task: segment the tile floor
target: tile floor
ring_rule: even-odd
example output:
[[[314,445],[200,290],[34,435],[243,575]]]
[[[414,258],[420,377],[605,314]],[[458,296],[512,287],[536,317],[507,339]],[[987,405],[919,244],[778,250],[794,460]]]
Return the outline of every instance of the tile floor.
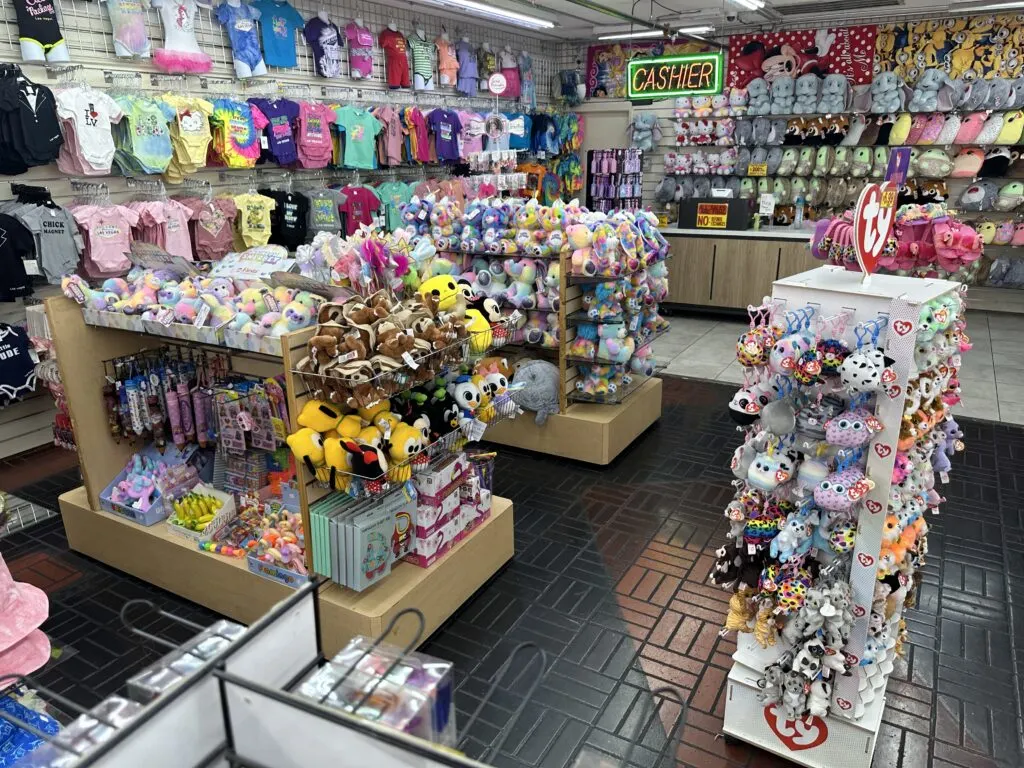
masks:
[[[956,414],[1014,424],[1024,424],[1024,315],[968,311],[968,333],[974,346],[965,356],[961,371],[962,405]],[[735,360],[734,341],[749,324],[738,319],[692,314],[669,315],[672,326],[671,331],[654,343],[655,352],[666,374],[739,384],[743,381],[743,367]]]
[[[663,417],[609,466],[602,468],[501,448],[495,474],[495,491],[515,502],[515,558],[427,641],[423,650],[456,663],[458,717],[464,724],[515,645],[530,640],[548,652],[548,668],[498,756],[486,761],[498,768],[594,768],[593,751],[619,756],[652,708],[652,691],[666,684],[676,687],[688,703],[676,759],[658,759],[666,728],[648,727],[628,764],[636,768],[782,768],[793,765],[749,747],[719,740],[734,639],[717,636],[728,607],[726,593],[708,586],[706,579],[727,526],[721,511],[732,494],[728,465],[738,434],[724,414],[732,386],[666,377]],[[908,650],[891,677],[872,768],[1020,768],[1023,764],[1021,706],[1024,701],[1024,485],[1019,468],[1024,449],[1024,429],[964,418],[966,452],[957,455],[942,514],[930,518],[929,557],[917,606],[908,611]],[[52,611],[43,628],[65,652],[39,675],[42,682],[88,705],[121,688],[126,678],[163,652],[125,632],[116,613],[127,598],[144,597],[204,624],[213,614],[68,550],[60,518],[5,536],[2,551],[17,577],[46,589]],[[461,745],[473,758],[482,756],[518,707],[536,672],[517,658],[512,683],[489,702]],[[77,482],[70,471],[31,487],[0,487],[39,501]],[[150,631],[179,631],[163,622]]]

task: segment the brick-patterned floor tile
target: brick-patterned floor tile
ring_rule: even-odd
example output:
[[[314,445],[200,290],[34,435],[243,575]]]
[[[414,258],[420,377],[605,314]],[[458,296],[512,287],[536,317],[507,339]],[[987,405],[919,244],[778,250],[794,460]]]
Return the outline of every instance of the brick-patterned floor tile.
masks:
[[[493,490],[515,501],[516,558],[424,644],[424,651],[455,662],[459,722],[465,722],[490,687],[490,679],[520,640],[535,641],[549,652],[549,668],[494,764],[497,768],[569,768],[581,751],[622,758],[639,724],[651,720],[633,754],[631,766],[670,768],[671,758],[654,766],[676,712],[667,701],[654,719],[652,690],[673,684],[688,704],[675,765],[697,768],[776,768],[793,764],[757,748],[720,739],[735,636],[718,636],[730,595],[707,581],[727,526],[721,511],[734,493],[727,465],[739,437],[724,413],[733,387],[665,378],[663,418],[610,465],[601,468],[500,448]],[[911,641],[891,680],[873,768],[1022,768],[1019,714],[1024,681],[1012,677],[1024,664],[1024,489],[1019,468],[1024,457],[1024,429],[962,420],[969,451],[956,455],[942,515],[930,517],[930,553],[917,606],[906,614]],[[3,549],[18,577],[47,589],[52,613],[43,627],[58,643],[75,651],[42,671],[39,680],[90,705],[123,687],[125,678],[163,654],[122,629],[117,614],[126,599],[147,597],[202,624],[213,620],[213,614],[70,552],[58,518],[3,539]],[[0,463],[0,487],[8,491],[31,476],[26,468],[47,479],[20,489],[19,496],[53,508],[58,494],[81,482],[72,458],[48,453],[37,468],[28,461]],[[472,758],[484,754],[514,713],[536,671],[525,669],[514,689],[497,691],[461,744]],[[160,625],[172,637],[181,629]]]

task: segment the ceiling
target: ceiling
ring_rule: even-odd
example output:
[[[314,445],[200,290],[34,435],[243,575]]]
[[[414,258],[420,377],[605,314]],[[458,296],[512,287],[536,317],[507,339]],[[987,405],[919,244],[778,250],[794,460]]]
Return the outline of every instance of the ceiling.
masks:
[[[760,13],[749,12],[730,0],[605,0],[493,0],[493,4],[528,14],[532,12],[557,24],[549,35],[565,40],[595,40],[599,34],[644,29],[643,23],[672,28],[702,24],[714,24],[718,35],[759,27],[773,26],[777,28],[817,26],[825,22],[867,22],[911,16],[948,15],[954,2],[937,2],[933,0],[768,0],[768,7]]]

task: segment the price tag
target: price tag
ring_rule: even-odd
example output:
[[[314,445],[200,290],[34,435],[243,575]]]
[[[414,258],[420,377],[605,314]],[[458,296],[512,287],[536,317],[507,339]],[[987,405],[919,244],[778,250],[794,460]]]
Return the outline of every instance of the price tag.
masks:
[[[350,361],[358,358],[358,351],[353,350],[340,355],[336,358],[337,362],[342,363]]]
[[[260,145],[263,150],[269,149],[269,143],[268,138],[264,135],[260,135]]]
[[[472,220],[476,218],[480,213],[480,209],[476,208],[464,217],[468,220]]]
[[[72,297],[78,304],[83,305],[86,303],[86,298],[79,285],[74,282],[69,282],[67,288],[68,292],[72,293]]]
[[[409,352],[402,352],[402,358],[409,367],[414,370],[418,369],[419,366]]]
[[[377,216],[373,218],[373,226],[379,228],[383,228],[385,225],[385,216]]]
[[[775,198],[773,194],[769,193],[761,193],[759,200],[759,208],[758,213],[762,216],[770,216],[774,215],[775,203]]]
[[[166,327],[171,325],[174,320],[174,313],[172,309],[168,308],[163,308],[156,314],[156,320]]]
[[[417,217],[421,220],[425,220],[426,219],[428,215],[426,210],[425,209],[420,211]]]
[[[748,165],[747,175],[753,177],[763,177],[767,176],[767,163],[752,163]]]
[[[205,323],[210,313],[210,306],[204,303],[199,309],[193,323],[194,327],[202,327]]]
[[[518,323],[522,316],[518,309],[513,311],[509,317],[513,324]],[[84,298],[83,301],[84,304]]]
[[[755,545],[751,543],[747,545],[747,549],[748,555],[756,555],[757,551],[756,545]]]
[[[24,259],[23,264],[27,276],[38,276],[42,275],[37,259]]]
[[[477,441],[481,439],[486,429],[486,424],[475,418],[464,420],[461,424],[462,431],[469,441]]]
[[[639,328],[641,319],[640,315],[635,315],[632,319],[630,325],[630,330],[635,332]]]
[[[271,294],[264,294],[264,303],[268,312],[280,312],[280,305],[276,298]]]

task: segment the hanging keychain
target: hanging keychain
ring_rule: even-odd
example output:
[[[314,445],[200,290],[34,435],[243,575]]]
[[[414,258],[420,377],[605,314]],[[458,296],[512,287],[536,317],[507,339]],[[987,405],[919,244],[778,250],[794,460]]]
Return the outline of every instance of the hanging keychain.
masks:
[[[108,426],[111,436],[119,443],[122,435],[120,423],[120,419],[116,389],[114,381],[109,377],[107,377],[108,381],[104,385],[102,391],[107,418]]]
[[[176,388],[178,404],[180,411],[181,428],[186,442],[196,441],[196,430],[193,416],[192,399],[189,381],[192,377],[186,373],[179,371]]]
[[[168,415],[168,421],[171,429],[172,439],[175,446],[180,450],[184,448],[186,444],[184,432],[182,428],[181,413],[178,396],[176,389],[172,386],[165,391],[165,398]]]

